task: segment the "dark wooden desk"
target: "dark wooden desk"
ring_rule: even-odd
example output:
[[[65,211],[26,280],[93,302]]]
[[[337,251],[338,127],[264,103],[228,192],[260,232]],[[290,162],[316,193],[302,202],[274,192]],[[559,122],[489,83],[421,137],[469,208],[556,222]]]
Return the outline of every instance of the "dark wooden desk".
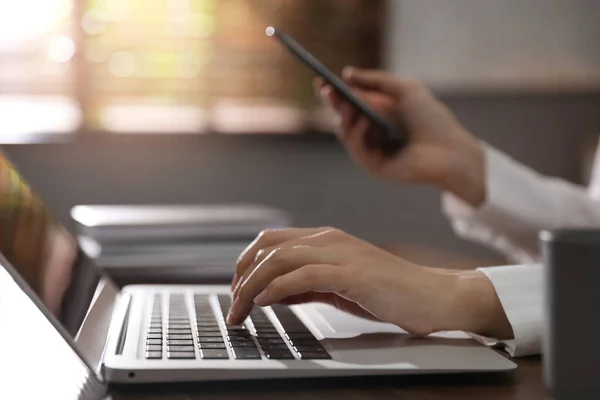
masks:
[[[233,382],[158,385],[138,386],[112,386],[110,391],[113,400],[198,399],[368,399],[374,398],[385,399],[427,400],[432,399],[487,399],[492,400],[525,399],[529,400],[550,399],[543,385],[540,356],[516,359],[519,368],[508,373],[432,376],[407,376],[293,380],[277,380],[246,382]],[[504,260],[498,259],[482,260],[414,245],[384,246],[390,251],[413,261],[427,265],[463,269],[502,264]]]

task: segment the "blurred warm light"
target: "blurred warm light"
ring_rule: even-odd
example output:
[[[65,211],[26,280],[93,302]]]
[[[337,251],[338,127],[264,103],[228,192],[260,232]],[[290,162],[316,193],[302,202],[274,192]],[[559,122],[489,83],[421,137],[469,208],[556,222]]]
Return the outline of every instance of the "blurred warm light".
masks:
[[[0,142],[5,143],[10,142],[10,138],[23,135],[74,132],[79,126],[81,119],[81,113],[77,104],[73,99],[62,96],[34,96],[12,95],[1,95],[0,100],[0,113],[1,117]]]
[[[14,1],[4,0],[0,2],[0,40],[8,42],[14,42],[26,40],[37,35],[44,33],[51,29],[55,20],[62,17],[71,11],[72,5],[71,0],[18,0]]]
[[[174,9],[177,10],[186,10],[190,8],[191,4],[190,5],[190,0],[167,0],[167,4],[168,8]]]
[[[87,34],[92,35],[97,35],[102,33],[108,26],[108,14],[104,11],[100,9],[92,9],[84,13],[81,24],[83,29]]]
[[[75,53],[75,45],[72,39],[64,36],[58,36],[51,40],[49,47],[49,56],[53,61],[61,63],[69,61],[73,57]]]
[[[114,76],[119,77],[126,77],[132,75],[135,70],[135,60],[134,55],[129,52],[125,51],[118,51],[110,56],[108,63],[108,69]]]
[[[151,104],[142,104],[136,103],[136,99],[131,99],[132,104],[123,104],[113,103],[104,107],[100,117],[100,123],[106,129],[114,133],[167,133],[171,132],[186,133],[201,133],[206,131],[207,127],[207,123],[206,110],[194,106]]]
[[[311,115],[316,102],[310,86],[311,75],[279,45],[264,35],[265,26],[285,21],[286,28],[318,55],[325,55],[324,62],[337,72],[345,62],[360,65],[374,61],[377,57],[365,50],[358,51],[349,44],[368,38],[370,47],[373,40],[362,29],[341,35],[339,26],[331,23],[331,16],[343,15],[346,26],[354,26],[368,14],[375,15],[382,3],[378,0],[355,0],[352,4],[362,4],[364,13],[347,14],[349,1],[259,0],[0,0],[0,114],[9,116],[0,120],[0,141],[10,141],[12,136],[54,132],[69,133],[81,126],[119,133],[188,133],[205,132],[209,127],[224,132],[266,132],[281,133],[310,129],[315,120],[322,127],[323,115]],[[368,26],[375,30],[380,26],[376,22]],[[332,56],[331,47],[337,49]]]
[[[268,99],[254,99],[250,100],[225,100],[219,101],[213,109],[211,123],[212,128],[216,131],[222,133],[289,133],[300,132],[307,129],[307,112],[290,103]]]

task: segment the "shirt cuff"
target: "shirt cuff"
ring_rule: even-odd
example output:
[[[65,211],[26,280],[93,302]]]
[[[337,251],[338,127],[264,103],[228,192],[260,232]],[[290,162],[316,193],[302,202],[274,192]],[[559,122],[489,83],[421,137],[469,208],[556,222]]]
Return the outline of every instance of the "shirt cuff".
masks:
[[[542,265],[523,265],[482,268],[477,269],[484,273],[491,281],[513,331],[514,339],[505,341],[500,341],[489,338],[483,338],[486,344],[502,344],[511,355],[515,357],[538,354],[541,352],[541,335],[543,319]]]

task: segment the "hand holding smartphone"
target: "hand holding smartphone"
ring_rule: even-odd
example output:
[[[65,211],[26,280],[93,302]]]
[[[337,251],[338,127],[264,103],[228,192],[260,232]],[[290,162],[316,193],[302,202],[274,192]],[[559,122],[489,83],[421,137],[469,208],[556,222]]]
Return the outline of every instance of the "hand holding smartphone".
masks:
[[[266,32],[267,36],[274,37],[297,57],[301,61],[327,82],[333,86],[337,94],[356,108],[358,112],[368,117],[376,128],[374,131],[374,137],[367,137],[369,147],[376,147],[388,154],[394,154],[403,148],[408,142],[408,132],[405,128],[392,123],[388,121],[377,113],[366,103],[355,94],[350,86],[343,80],[332,72],[290,36],[280,30],[273,27],[267,27]]]

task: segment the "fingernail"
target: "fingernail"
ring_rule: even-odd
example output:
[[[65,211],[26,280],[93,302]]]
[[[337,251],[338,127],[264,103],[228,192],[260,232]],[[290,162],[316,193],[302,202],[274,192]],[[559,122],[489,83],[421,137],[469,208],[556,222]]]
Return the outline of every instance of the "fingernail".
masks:
[[[262,306],[266,305],[266,301],[268,298],[268,293],[267,289],[265,289],[258,295],[254,298],[254,303],[260,306]]]
[[[342,71],[342,77],[345,79],[350,79],[355,70],[354,67],[350,66],[346,66]]]
[[[321,97],[326,98],[328,97],[330,90],[327,86],[324,86],[320,88],[320,93]]]
[[[235,300],[232,305],[227,316],[227,322],[231,324],[234,323],[235,323],[235,319],[237,318],[237,313],[239,305],[239,300]]]

